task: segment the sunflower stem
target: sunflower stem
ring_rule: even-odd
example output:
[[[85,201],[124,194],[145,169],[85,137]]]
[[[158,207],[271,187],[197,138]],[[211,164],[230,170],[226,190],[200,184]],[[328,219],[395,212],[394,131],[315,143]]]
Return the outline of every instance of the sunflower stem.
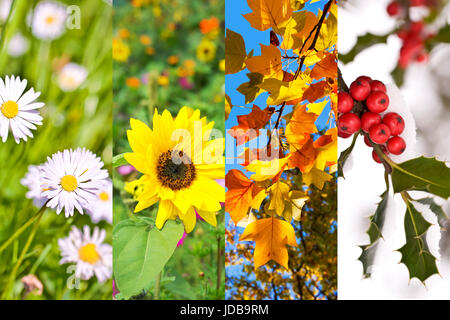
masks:
[[[34,215],[23,225],[10,237],[9,237],[7,241],[2,244],[0,248],[0,253],[4,251],[14,240],[18,237],[32,224],[38,219],[40,219],[40,217],[46,209],[46,208],[48,201],[39,209],[39,211]]]
[[[160,298],[160,292],[161,276],[162,272],[161,272],[157,275],[156,279],[154,293],[154,300],[159,300]]]
[[[31,244],[38,229],[39,225],[39,223],[46,209],[46,205],[44,205],[39,211],[36,219],[37,223],[33,226],[33,228],[19,257],[10,275],[6,285],[5,287],[5,291],[3,293],[2,300],[7,298],[7,295],[9,291],[9,289],[13,282],[16,277],[19,268],[22,263],[27,252]]]

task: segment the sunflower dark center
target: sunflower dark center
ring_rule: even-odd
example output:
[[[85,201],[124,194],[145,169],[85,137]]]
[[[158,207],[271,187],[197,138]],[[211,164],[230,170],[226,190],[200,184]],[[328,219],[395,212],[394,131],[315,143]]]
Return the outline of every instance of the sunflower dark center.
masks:
[[[191,163],[190,158],[181,151],[176,152],[168,151],[160,155],[158,162],[157,169],[157,174],[158,178],[162,185],[169,188],[173,190],[178,190],[189,187],[192,183],[195,178],[196,174],[195,170],[195,166]]]

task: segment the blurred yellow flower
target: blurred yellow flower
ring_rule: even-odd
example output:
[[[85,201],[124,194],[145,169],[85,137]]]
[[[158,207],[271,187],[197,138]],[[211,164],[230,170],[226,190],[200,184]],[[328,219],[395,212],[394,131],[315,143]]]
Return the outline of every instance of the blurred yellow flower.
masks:
[[[127,44],[122,41],[118,38],[113,38],[112,47],[112,49],[113,59],[117,61],[123,62],[127,61],[130,54],[130,49]]]
[[[191,59],[188,59],[183,62],[184,67],[191,70],[195,70],[194,69],[196,65],[195,61]]]
[[[146,54],[150,55],[154,55],[155,53],[155,49],[151,47],[147,47],[146,50]]]
[[[189,76],[189,71],[184,67],[178,67],[176,71],[178,77],[185,77]]]
[[[197,57],[200,61],[204,62],[208,62],[214,59],[216,52],[216,48],[215,44],[211,41],[207,39],[203,39],[197,48]]]
[[[150,3],[152,1],[150,0],[132,0],[131,2],[132,6],[137,7],[135,8],[141,7]]]
[[[122,28],[123,29],[119,29],[118,32],[119,37],[123,39],[128,39],[130,36],[130,31],[129,33],[128,29]]]
[[[168,86],[169,82],[169,80],[168,76],[162,75],[158,77],[158,84],[162,86]]]
[[[219,62],[219,69],[223,72],[225,72],[225,59],[221,59]]]
[[[168,63],[172,65],[174,65],[178,63],[179,62],[179,58],[177,56],[173,55],[171,56],[169,56],[167,60]]]
[[[138,200],[136,199],[142,194],[143,190],[143,183],[139,180],[133,180],[135,181],[127,182],[125,184],[125,191],[132,195],[134,200]]]
[[[140,39],[141,44],[145,45],[143,46],[147,46],[151,45],[152,41],[152,39],[147,35],[141,35],[139,39]]]
[[[138,88],[141,84],[140,80],[138,79],[140,78],[134,77],[130,77],[126,79],[126,85],[132,88]]]
[[[160,7],[156,5],[153,8],[153,15],[156,17],[160,17],[162,15],[162,11]]]

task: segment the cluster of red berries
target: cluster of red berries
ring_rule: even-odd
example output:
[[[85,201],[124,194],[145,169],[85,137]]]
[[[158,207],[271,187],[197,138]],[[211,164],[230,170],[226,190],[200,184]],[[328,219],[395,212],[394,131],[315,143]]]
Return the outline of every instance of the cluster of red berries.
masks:
[[[403,41],[398,62],[398,66],[403,69],[407,68],[410,63],[414,61],[419,62],[426,62],[428,59],[428,54],[425,48],[424,41],[433,36],[433,35],[425,30],[423,22],[417,21],[407,22],[397,33],[398,37]],[[409,7],[426,6],[431,6],[435,5],[435,0],[409,0],[404,8],[405,3],[401,3],[397,1],[392,2],[387,6],[387,11],[390,16],[400,17],[404,15],[406,10],[409,10]]]
[[[382,151],[386,154],[390,153],[396,155],[402,154],[406,147],[405,141],[399,136],[403,131],[405,127],[405,123],[403,119],[399,114],[392,112],[381,115],[379,114],[386,111],[390,103],[389,98],[386,92],[386,86],[380,80],[373,80],[367,76],[359,76],[350,86],[349,93],[342,91],[338,93],[338,135],[343,138],[347,138],[361,130],[365,132],[364,142],[372,148],[371,142],[379,145]],[[357,114],[351,111],[354,111],[355,101],[361,102],[364,109]],[[374,149],[372,155],[376,162],[381,163],[381,161]]]

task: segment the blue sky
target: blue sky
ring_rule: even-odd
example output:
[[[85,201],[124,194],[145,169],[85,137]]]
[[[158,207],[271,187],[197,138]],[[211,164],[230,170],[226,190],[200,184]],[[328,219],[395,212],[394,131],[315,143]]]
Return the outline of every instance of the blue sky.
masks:
[[[252,11],[244,0],[227,0],[225,3],[225,16],[226,28],[238,33],[244,37],[247,53],[254,49],[254,56],[261,55],[260,44],[270,45],[270,30],[261,31],[251,28],[250,24],[242,15]],[[248,77],[246,75],[249,71],[246,69],[236,74],[226,75],[225,84],[226,82],[226,93],[231,99],[232,105],[247,106],[243,108],[237,107],[233,108],[226,123],[226,131],[237,124],[237,116],[250,113],[252,105],[255,104],[263,109],[267,106],[266,101],[269,93],[262,93],[254,101],[249,104],[245,104],[245,97],[236,90],[241,84],[248,81]],[[329,103],[315,124],[319,130],[323,129],[328,118],[330,108]],[[317,15],[319,10],[322,9],[327,1],[322,0],[304,8],[313,12]],[[242,273],[240,265],[235,267],[226,267],[227,274],[236,276]],[[226,172],[232,169],[237,169],[242,170],[242,166],[238,164],[226,164]],[[229,144],[234,143],[234,138],[227,134],[226,136],[228,149]],[[228,213],[226,215],[226,226],[235,226],[232,222],[230,224],[230,217]],[[286,106],[284,114],[290,113],[293,107]],[[237,236],[243,232],[243,228],[237,228]],[[228,251],[235,249],[227,244],[226,249]],[[237,150],[237,155],[241,152],[242,148]],[[259,141],[264,145],[264,138]],[[252,173],[245,173],[249,176]],[[247,279],[254,282],[254,279]],[[274,114],[274,119],[278,116]],[[225,299],[229,299],[228,294]]]

